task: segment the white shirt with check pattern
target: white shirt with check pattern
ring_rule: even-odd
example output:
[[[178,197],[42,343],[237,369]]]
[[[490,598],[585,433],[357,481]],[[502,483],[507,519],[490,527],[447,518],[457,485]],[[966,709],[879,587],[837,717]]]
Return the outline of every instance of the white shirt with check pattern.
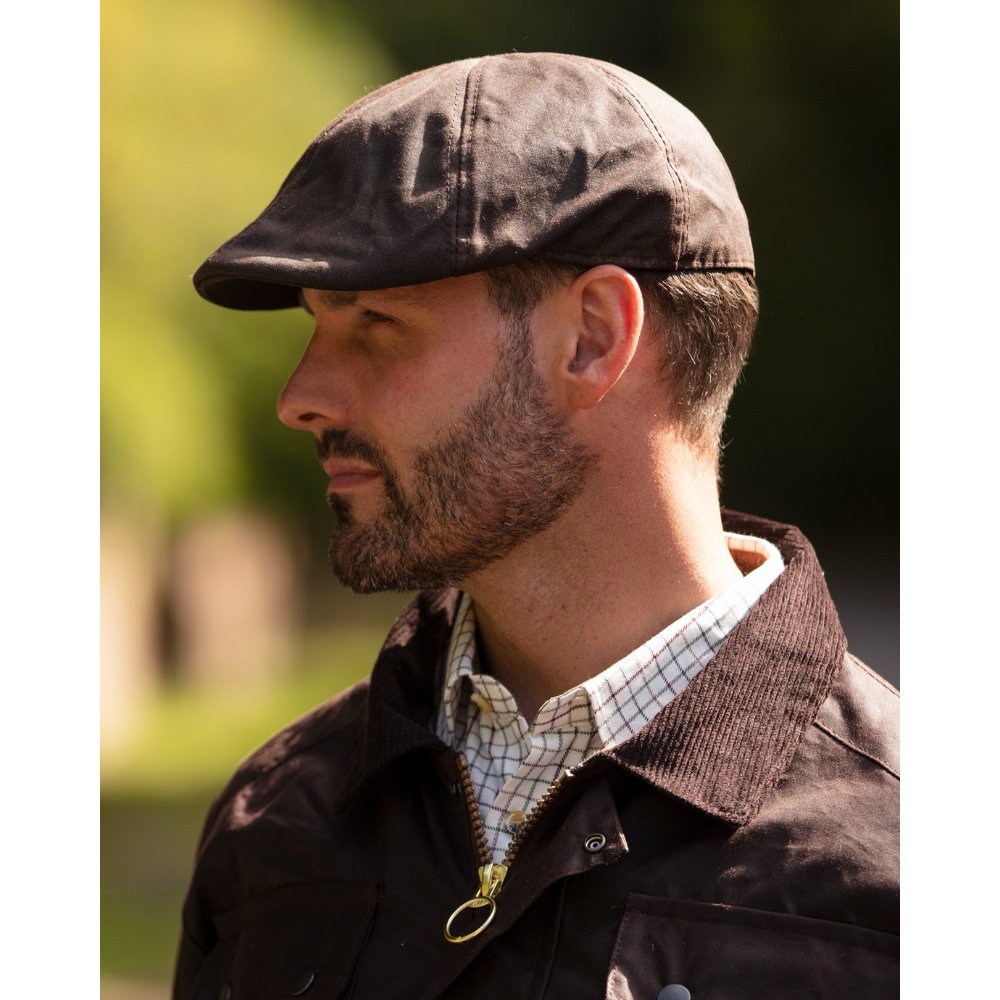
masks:
[[[729,533],[725,536],[734,559],[745,575],[738,584],[704,602],[605,670],[576,687],[543,703],[531,725],[519,712],[513,696],[499,680],[480,671],[476,653],[475,616],[472,600],[464,594],[458,609],[447,656],[444,689],[437,721],[438,736],[466,756],[494,861],[501,863],[515,830],[541,796],[562,773],[577,766],[599,749],[613,746],[639,730],[680,693],[707,663],[783,568],[783,559],[774,545],[761,539]]]

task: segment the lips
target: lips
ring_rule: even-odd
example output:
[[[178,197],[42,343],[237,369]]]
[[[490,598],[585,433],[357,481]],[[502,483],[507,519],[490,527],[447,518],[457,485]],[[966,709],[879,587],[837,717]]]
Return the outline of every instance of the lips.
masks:
[[[322,466],[330,480],[328,492],[335,492],[368,484],[380,478],[380,472],[368,464],[354,460],[336,459],[330,459],[322,462]]]

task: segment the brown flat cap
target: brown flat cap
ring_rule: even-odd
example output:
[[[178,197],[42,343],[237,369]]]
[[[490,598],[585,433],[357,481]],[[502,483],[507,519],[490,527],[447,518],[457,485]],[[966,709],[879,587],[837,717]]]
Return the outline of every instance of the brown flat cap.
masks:
[[[628,268],[672,271],[753,270],[753,256],[746,217],[727,166],[706,130],[688,110],[649,82],[614,65],[582,57],[548,53],[514,53],[459,61],[420,71],[374,91],[343,112],[310,145],[263,214],[206,260],[193,277],[198,293],[216,304],[239,309],[271,309],[297,305],[300,287],[359,290],[416,284],[536,258],[586,265],[611,262]]]

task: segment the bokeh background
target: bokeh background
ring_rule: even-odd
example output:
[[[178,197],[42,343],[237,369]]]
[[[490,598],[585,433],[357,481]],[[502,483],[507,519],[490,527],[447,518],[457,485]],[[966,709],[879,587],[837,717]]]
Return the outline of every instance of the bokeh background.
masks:
[[[356,598],[331,581],[324,559],[329,517],[311,443],[275,421],[273,400],[309,338],[303,313],[239,314],[212,307],[194,294],[189,277],[201,260],[261,210],[312,136],[358,96],[406,72],[451,59],[516,49],[569,51],[617,62],[653,80],[692,109],[707,125],[727,158],[751,220],[763,305],[756,346],[727,425],[723,496],[726,505],[799,524],[815,543],[854,651],[898,684],[898,11],[895,4],[856,0],[794,5],[782,0],[641,0],[460,4],[452,0],[105,0],[102,13],[102,943],[103,995],[112,1000],[166,996],[181,904],[203,812],[240,759],[282,724],[365,674],[404,595]]]

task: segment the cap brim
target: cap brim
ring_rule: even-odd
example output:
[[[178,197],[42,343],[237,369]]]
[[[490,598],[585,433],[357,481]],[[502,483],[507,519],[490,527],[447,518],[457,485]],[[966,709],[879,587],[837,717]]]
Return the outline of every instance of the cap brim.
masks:
[[[199,294],[208,301],[227,308],[243,310],[271,310],[296,307],[300,305],[300,289],[307,287],[326,287],[330,280],[329,264],[319,261],[306,261],[280,257],[246,257],[224,260],[220,251],[200,266],[193,276],[193,282]]]

